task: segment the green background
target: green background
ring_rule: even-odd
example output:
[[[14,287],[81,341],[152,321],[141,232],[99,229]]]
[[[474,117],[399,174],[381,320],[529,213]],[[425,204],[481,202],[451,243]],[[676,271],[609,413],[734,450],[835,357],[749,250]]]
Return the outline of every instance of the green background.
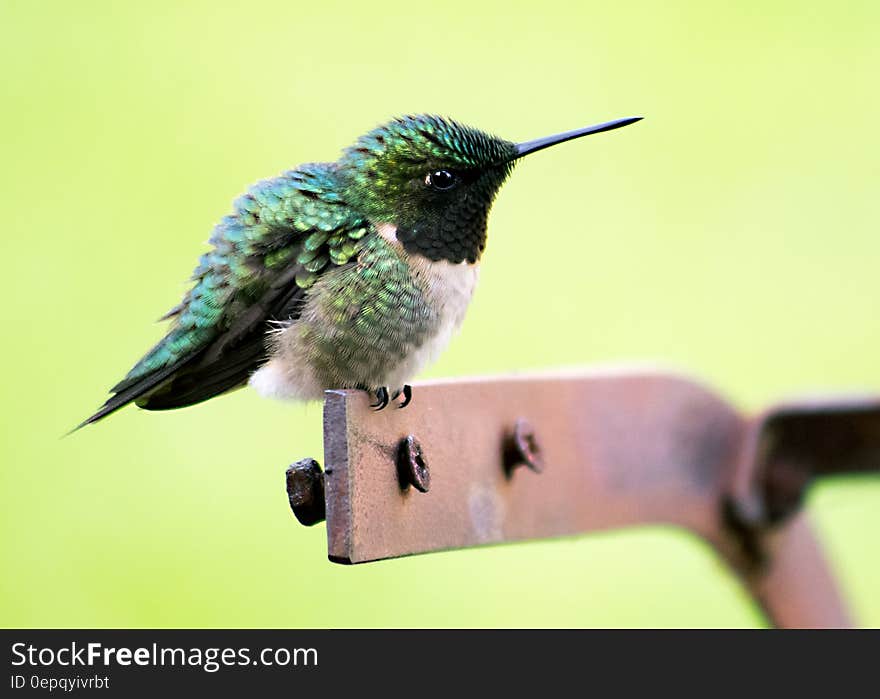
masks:
[[[647,117],[642,124],[537,154],[519,167],[495,204],[479,290],[461,334],[427,376],[461,376],[637,359],[656,360],[701,376],[747,410],[804,390],[880,390],[878,294],[880,4],[873,2],[386,2],[379,3],[267,2],[34,3],[0,0],[0,56],[2,60],[2,289],[4,302],[0,538],[0,623],[5,626],[431,626],[760,625],[765,623],[739,584],[706,546],[685,533],[660,528],[425,556],[355,568],[327,563],[324,527],[302,528],[291,519],[282,485],[285,464],[321,452],[321,406],[266,402],[248,390],[167,415],[127,409],[106,422],[60,440],[163,331],[151,321],[175,304],[214,224],[247,185],[304,161],[331,160],[360,133],[398,113],[439,112],[517,141],[637,112]],[[808,504],[861,624],[880,626],[880,482],[868,479],[830,483],[811,493]]]

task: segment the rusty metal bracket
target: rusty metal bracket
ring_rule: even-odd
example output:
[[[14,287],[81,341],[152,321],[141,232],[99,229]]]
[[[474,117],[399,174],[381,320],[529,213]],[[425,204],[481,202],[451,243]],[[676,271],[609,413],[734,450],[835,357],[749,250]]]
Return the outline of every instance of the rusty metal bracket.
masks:
[[[687,377],[651,371],[598,371],[564,375],[438,381],[415,386],[412,404],[404,410],[371,411],[367,395],[357,391],[326,391],[324,410],[325,472],[312,459],[299,462],[288,471],[288,492],[295,515],[306,524],[321,521],[320,495],[325,496],[329,560],[342,563],[357,563],[446,549],[577,534],[600,529],[662,523],[685,527],[707,540],[737,571],[773,621],[779,626],[845,626],[851,623],[833,579],[800,506],[806,488],[815,476],[880,470],[880,397],[842,397],[781,404],[752,419],[742,415],[719,396]]]

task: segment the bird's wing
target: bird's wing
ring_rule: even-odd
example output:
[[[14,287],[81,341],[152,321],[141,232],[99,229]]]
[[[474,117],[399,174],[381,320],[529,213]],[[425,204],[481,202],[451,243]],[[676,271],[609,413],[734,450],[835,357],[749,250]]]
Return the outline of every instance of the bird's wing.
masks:
[[[99,410],[79,426],[95,422],[132,401],[146,409],[165,409],[188,406],[242,385],[266,357],[265,336],[269,320],[288,321],[297,318],[308,289],[323,272],[332,267],[348,264],[356,256],[363,238],[372,230],[369,222],[354,212],[338,194],[333,164],[313,164],[258,183],[235,202],[233,214],[222,219],[209,241],[213,248],[203,255],[193,275],[194,284],[180,304],[164,316],[173,322],[166,336],[134,366],[124,379],[110,390],[113,394]]]

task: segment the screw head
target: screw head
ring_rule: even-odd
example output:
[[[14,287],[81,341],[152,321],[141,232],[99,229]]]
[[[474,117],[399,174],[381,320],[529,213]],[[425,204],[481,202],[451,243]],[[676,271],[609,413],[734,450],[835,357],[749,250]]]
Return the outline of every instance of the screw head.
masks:
[[[406,489],[411,485],[422,493],[428,492],[430,485],[430,472],[420,444],[413,435],[409,435],[398,445],[397,460],[397,466],[399,481],[402,489]]]
[[[536,473],[541,473],[545,467],[542,450],[532,426],[525,418],[518,418],[515,423],[513,432],[505,438],[503,458],[505,469],[509,475],[515,469],[524,465]]]
[[[311,526],[325,520],[326,516],[324,489],[324,475],[317,461],[310,458],[306,458],[291,465],[286,472],[286,484],[290,507],[299,522],[304,525]]]

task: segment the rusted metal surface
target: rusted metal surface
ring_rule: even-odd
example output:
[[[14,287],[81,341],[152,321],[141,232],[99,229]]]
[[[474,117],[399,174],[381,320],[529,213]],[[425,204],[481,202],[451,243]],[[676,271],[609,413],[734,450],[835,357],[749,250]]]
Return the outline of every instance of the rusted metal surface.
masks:
[[[451,548],[575,534],[592,530],[646,523],[679,524],[707,536],[718,530],[718,498],[733,466],[742,437],[743,421],[727,404],[703,388],[680,378],[645,373],[442,382],[415,386],[416,400],[405,410],[372,412],[366,394],[355,391],[327,392],[325,403],[325,449],[329,555],[333,560],[354,563]],[[427,495],[399,489],[394,458],[398,443],[408,435],[416,436],[431,464],[431,490]],[[522,419],[540,439],[543,473],[521,468],[510,474],[504,460],[510,437]]]
[[[838,396],[802,399],[779,404],[748,420],[742,447],[727,490],[726,502],[736,514],[728,529],[734,536],[721,539],[717,545],[743,577],[750,590],[775,625],[782,627],[847,627],[852,625],[852,619],[837,589],[832,572],[801,508],[807,490],[815,478],[832,475],[880,472],[880,396]]]
[[[800,507],[804,490],[815,476],[880,469],[880,397],[848,397],[787,403],[749,419],[716,394],[686,377],[650,371],[604,371],[564,375],[433,382],[414,386],[415,400],[404,410],[372,411],[365,392],[327,391],[324,414],[326,507],[329,557],[339,563],[357,563],[445,549],[567,535],[642,524],[671,524],[687,528],[710,542],[740,576],[774,623],[781,626],[848,626],[851,622],[826,562]]]
[[[842,396],[834,398],[811,398],[783,403],[771,408],[750,421],[749,430],[734,476],[731,493],[743,503],[751,503],[748,507],[767,524],[778,523],[797,511],[801,504],[806,487],[815,477],[831,475],[864,473],[880,469],[880,396]]]
[[[762,566],[742,565],[741,559],[728,547],[737,545],[729,539],[723,538],[718,542],[717,547],[740,576],[773,625],[782,628],[847,628],[852,626],[853,621],[840,593],[831,569],[812,530],[805,512],[799,512],[782,524],[766,530],[762,542],[765,552],[765,560]]]

